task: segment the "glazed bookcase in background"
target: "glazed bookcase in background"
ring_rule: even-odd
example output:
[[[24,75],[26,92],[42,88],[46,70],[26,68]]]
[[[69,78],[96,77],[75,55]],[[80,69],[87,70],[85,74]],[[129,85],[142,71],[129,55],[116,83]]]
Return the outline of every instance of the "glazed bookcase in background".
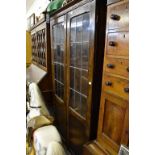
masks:
[[[26,72],[27,76],[27,81],[37,83],[39,87],[42,92],[44,97],[47,102],[52,102],[50,101],[51,99],[52,84],[51,67],[51,57],[50,38],[50,28],[49,21],[48,21],[44,18],[37,23],[30,29],[31,39],[32,62],[30,66],[28,67]]]
[[[31,35],[32,47],[32,63],[36,64],[39,67],[45,70],[46,72],[47,70],[47,54],[46,39],[46,23],[42,23],[41,25],[35,28],[31,31]]]

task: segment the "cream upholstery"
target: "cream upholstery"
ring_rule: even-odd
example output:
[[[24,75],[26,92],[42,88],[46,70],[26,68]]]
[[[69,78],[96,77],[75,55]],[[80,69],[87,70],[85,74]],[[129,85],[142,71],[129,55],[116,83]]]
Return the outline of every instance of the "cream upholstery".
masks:
[[[46,107],[45,102],[39,89],[39,88],[36,83],[31,83],[29,86],[29,93],[30,99],[28,107],[30,112],[28,113],[27,118],[27,125],[28,129],[33,129],[33,131],[29,133],[30,137],[29,138],[31,141],[31,136],[33,132],[33,141],[36,155],[66,155],[62,145],[60,144],[62,143],[61,138],[58,131],[55,126],[49,124],[53,123],[45,118],[50,115]],[[42,127],[39,126],[41,125]],[[45,125],[47,126],[42,126]]]
[[[37,116],[40,116],[41,114],[40,109],[37,108],[33,109],[31,107],[30,111],[27,116],[27,123],[33,118]]]
[[[27,122],[34,117],[42,115],[50,115],[48,110],[47,110],[45,102],[38,86],[36,83],[31,83],[30,85],[29,83],[29,88],[30,102],[28,106],[29,107],[29,111],[30,111],[27,116]]]
[[[46,155],[66,155],[65,151],[61,144],[55,141],[51,141],[48,145]]]
[[[48,146],[52,141],[60,143],[62,142],[61,139],[60,135],[59,135],[58,131],[55,126],[51,125],[47,126],[45,126],[37,129],[37,130],[34,131],[33,138],[34,142],[34,146],[36,153],[36,155],[46,155],[47,150]],[[51,150],[47,151],[50,152],[50,151]],[[52,147],[51,149],[53,149]]]

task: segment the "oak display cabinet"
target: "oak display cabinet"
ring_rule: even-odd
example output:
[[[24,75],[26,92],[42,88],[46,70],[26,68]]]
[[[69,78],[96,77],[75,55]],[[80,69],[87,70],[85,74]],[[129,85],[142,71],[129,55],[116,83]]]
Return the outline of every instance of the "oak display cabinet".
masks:
[[[101,42],[100,38],[100,34],[104,36],[105,32],[106,3],[93,0],[85,0],[74,4],[70,7],[63,8],[51,16],[50,21],[51,46],[52,64],[52,69],[53,95],[53,103],[55,104],[56,118],[57,126],[64,139],[69,146],[74,150],[75,154],[82,155],[82,147],[88,140],[96,138],[96,134],[97,126],[99,103],[101,87],[103,55],[104,43],[104,38]]]

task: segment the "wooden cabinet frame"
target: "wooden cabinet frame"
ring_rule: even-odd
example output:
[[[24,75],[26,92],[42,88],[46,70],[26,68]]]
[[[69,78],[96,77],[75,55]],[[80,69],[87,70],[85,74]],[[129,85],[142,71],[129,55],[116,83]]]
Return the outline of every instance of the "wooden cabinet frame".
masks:
[[[64,21],[65,25],[65,55],[64,60],[65,67],[64,71],[65,83],[65,87],[64,92],[65,90],[64,102],[58,98],[55,94],[55,89],[54,74],[52,75],[54,98],[55,108],[62,108],[65,112],[59,116],[57,114],[56,117],[64,117],[63,119],[65,122],[67,131],[63,131],[60,129],[61,134],[62,134],[69,145],[78,155],[82,155],[82,145],[88,141],[96,138],[97,123],[98,117],[99,104],[101,87],[102,78],[103,56],[104,43],[105,39],[100,40],[100,36],[105,35],[106,2],[97,2],[94,0],[84,0],[64,10],[58,11],[58,13],[54,13],[50,19],[51,41],[51,45],[53,41],[52,37],[52,26],[60,22]],[[88,86],[87,91],[88,89],[87,99],[86,103],[88,108],[85,117],[71,108],[70,107],[70,55],[71,51],[70,47],[71,41],[70,43],[70,38],[71,30],[70,32],[71,24],[71,19],[85,14],[89,12],[89,46],[88,77]],[[52,72],[54,73],[54,67],[53,62],[54,56],[53,54],[54,52],[51,46],[52,58]],[[71,132],[75,134],[76,136],[71,135]],[[62,120],[58,120],[59,125]],[[96,9],[97,5],[99,9]],[[71,131],[70,126],[73,130]]]

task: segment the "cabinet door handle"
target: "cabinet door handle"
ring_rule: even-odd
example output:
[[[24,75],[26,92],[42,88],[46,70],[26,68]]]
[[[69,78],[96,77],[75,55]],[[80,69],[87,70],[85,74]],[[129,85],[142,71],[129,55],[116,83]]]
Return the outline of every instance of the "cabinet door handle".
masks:
[[[92,82],[89,81],[88,84],[91,85],[92,85]]]
[[[107,67],[110,68],[114,68],[114,64],[107,64]]]
[[[116,46],[116,43],[113,41],[109,41],[109,46]]]
[[[120,20],[120,16],[115,14],[112,14],[110,17],[111,19],[116,20]]]
[[[112,84],[112,82],[108,81],[105,82],[106,86],[111,86]]]
[[[127,93],[129,93],[129,88],[124,88],[124,91]]]

